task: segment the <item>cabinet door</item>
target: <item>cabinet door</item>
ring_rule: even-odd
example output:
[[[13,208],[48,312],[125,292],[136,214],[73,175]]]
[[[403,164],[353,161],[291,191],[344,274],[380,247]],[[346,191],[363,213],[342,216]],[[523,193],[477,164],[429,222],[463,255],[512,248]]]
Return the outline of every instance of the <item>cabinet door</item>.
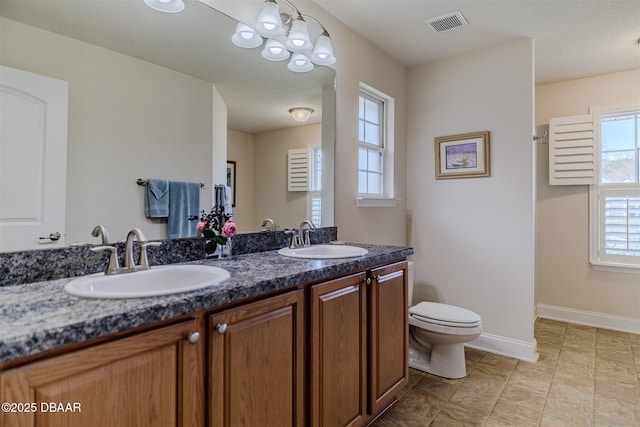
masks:
[[[209,427],[279,427],[296,426],[301,427],[305,426],[304,399],[304,376],[306,366],[304,360],[304,291],[300,290],[242,306],[210,316],[209,379],[210,392]]]
[[[311,427],[361,426],[366,420],[366,389],[367,385],[366,368],[366,339],[367,321],[365,273],[360,273],[311,287],[311,348],[311,394],[310,398],[311,416]]]
[[[371,271],[372,280],[370,290],[370,303],[369,338],[370,342],[369,357],[369,377],[371,383],[369,389],[369,401],[370,413],[374,414],[381,410],[393,400],[394,396],[408,381],[408,309],[406,267],[406,261],[379,268]]]
[[[201,340],[192,345],[187,339],[188,334],[197,331],[198,321],[193,320],[174,325],[33,363],[4,372],[0,378],[1,401],[16,403],[16,410],[25,410],[24,404],[34,404],[28,413],[0,413],[0,425],[19,427],[67,427],[88,426],[115,427],[138,426],[194,427],[203,425],[203,404],[192,397],[203,395],[204,387],[201,356],[204,348]]]

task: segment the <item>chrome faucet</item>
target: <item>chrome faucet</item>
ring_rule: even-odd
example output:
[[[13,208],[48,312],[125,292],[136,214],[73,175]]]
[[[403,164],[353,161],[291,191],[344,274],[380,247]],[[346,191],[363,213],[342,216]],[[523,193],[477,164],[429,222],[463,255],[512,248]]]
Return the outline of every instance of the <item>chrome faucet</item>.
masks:
[[[137,228],[133,228],[127,235],[125,243],[125,257],[124,266],[120,267],[118,262],[117,249],[115,246],[99,246],[90,249],[95,252],[106,250],[111,252],[109,263],[105,275],[118,274],[150,269],[147,253],[147,246],[160,246],[162,242],[147,242],[143,232]],[[140,245],[140,251],[138,263],[134,265],[133,243],[135,239]]]
[[[274,220],[270,218],[266,218],[268,219],[264,219],[261,225],[261,227],[265,228],[264,232],[265,231],[277,231],[277,226],[275,220]]]
[[[309,232],[315,232],[316,228],[312,221],[306,220],[301,223],[299,228],[298,235],[300,246],[309,246],[311,245],[310,241],[310,237]],[[309,229],[304,229],[306,225]]]
[[[109,240],[109,236],[108,232],[104,226],[100,224],[96,225],[91,233],[92,236],[96,237],[100,237],[102,245],[107,245]]]

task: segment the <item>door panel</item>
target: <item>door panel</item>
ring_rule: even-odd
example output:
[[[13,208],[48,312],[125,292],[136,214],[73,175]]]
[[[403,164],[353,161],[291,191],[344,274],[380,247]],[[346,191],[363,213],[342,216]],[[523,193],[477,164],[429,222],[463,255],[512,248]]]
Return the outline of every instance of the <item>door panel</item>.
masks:
[[[67,152],[68,84],[63,81],[7,67],[0,65],[0,251],[11,251],[41,248],[49,246],[62,247],[65,243],[66,164]],[[49,235],[59,234],[59,239],[50,239]]]

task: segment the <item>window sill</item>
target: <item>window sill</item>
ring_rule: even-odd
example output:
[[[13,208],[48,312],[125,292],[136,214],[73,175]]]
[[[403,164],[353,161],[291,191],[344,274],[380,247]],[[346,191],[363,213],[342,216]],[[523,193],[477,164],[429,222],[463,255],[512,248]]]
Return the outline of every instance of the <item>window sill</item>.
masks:
[[[395,207],[398,199],[392,198],[374,198],[360,197],[356,197],[356,201],[357,207],[362,207],[366,208],[373,207],[384,207],[386,208],[391,207]]]
[[[599,271],[619,273],[634,274],[640,274],[640,265],[623,264],[615,263],[591,262],[591,267],[595,270]]]

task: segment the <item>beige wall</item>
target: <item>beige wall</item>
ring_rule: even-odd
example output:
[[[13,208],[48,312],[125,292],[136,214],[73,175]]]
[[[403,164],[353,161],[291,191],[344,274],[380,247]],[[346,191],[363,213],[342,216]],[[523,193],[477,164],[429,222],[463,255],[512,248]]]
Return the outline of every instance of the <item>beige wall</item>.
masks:
[[[536,262],[536,303],[567,309],[640,319],[640,277],[636,274],[615,273],[594,270],[589,266],[588,235],[588,186],[548,186],[548,144],[537,144],[537,184],[536,207],[537,211]],[[640,102],[640,69],[544,85],[536,87],[536,125],[548,124],[549,118],[589,113],[589,107],[596,107]]]
[[[534,312],[534,162],[531,138],[533,123],[533,45],[531,40],[523,40],[409,69],[408,83],[410,88],[409,103],[407,170],[408,217],[411,234],[410,244],[414,247],[416,293],[425,299],[461,306],[477,312],[483,319],[483,340],[476,345],[524,359],[535,359],[535,342],[533,334]],[[435,180],[434,137],[486,130],[490,132],[491,177],[481,178]]]
[[[313,147],[319,147],[321,143],[321,124],[313,124],[311,125],[294,127],[255,134],[254,180],[254,220],[258,222],[254,229],[258,229],[262,220],[266,218],[275,219],[279,228],[297,228],[303,220],[307,218],[307,192],[287,192],[287,155],[289,149]]]
[[[274,219],[279,228],[296,228],[307,216],[307,192],[287,192],[287,155],[289,149],[313,147],[321,146],[322,124],[305,125],[254,134],[229,129],[228,153],[229,159],[237,161],[237,182],[238,200],[234,209],[234,218],[241,231],[259,231],[263,220],[267,218]]]
[[[158,178],[202,182],[211,188],[212,172],[212,114],[215,90],[210,83],[143,61],[89,44],[2,18],[0,18],[0,62],[4,65],[69,81],[68,163],[66,220],[67,243],[96,240],[89,233],[98,222],[107,227],[113,240],[121,240],[132,227],[140,227],[149,238],[167,238],[167,224],[145,218],[143,211],[143,187],[136,185],[136,178]],[[211,206],[211,192],[206,190],[201,193],[201,206]]]
[[[257,219],[254,219],[254,184],[254,142],[255,136],[250,133],[228,129],[227,155],[229,160],[236,161],[236,194],[235,207],[233,207],[233,218],[237,225],[240,232],[254,230],[258,230],[256,223]]]

